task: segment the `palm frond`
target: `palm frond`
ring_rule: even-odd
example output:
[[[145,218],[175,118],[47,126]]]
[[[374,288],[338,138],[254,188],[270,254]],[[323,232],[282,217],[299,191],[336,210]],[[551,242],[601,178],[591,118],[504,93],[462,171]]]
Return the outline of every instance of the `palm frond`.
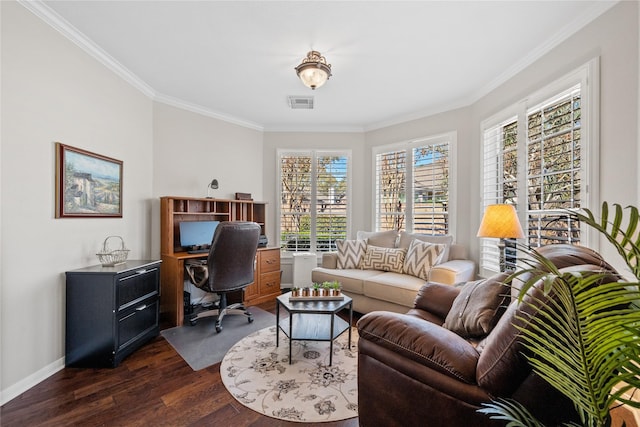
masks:
[[[637,208],[633,206],[626,206],[629,214],[626,227],[622,227],[622,223],[624,219],[624,210],[622,206],[618,204],[613,204],[614,212],[613,220],[609,221],[609,206],[607,202],[603,202],[601,210],[600,221],[597,221],[592,211],[588,209],[584,209],[581,211],[571,211],[571,215],[575,217],[582,222],[597,230],[604,235],[626,262],[634,276],[640,280],[640,233],[638,230],[638,223],[640,218],[640,214]]]
[[[544,425],[540,422],[523,406],[519,402],[509,399],[498,399],[490,403],[483,403],[482,408],[477,411],[478,412],[486,414],[492,419],[497,420],[506,421],[506,427],[544,427]]]
[[[638,297],[637,293],[618,282],[603,283],[611,277],[609,273],[591,271],[563,273],[557,271],[551,274],[555,278],[549,290],[544,289],[545,297],[535,297],[535,293],[522,301],[533,309],[539,308],[535,316],[519,316],[522,324],[517,326],[521,332],[525,347],[530,351],[528,357],[533,369],[554,387],[572,400],[581,418],[586,425],[602,425],[608,419],[610,406],[621,398],[611,391],[619,381],[637,373],[632,362],[640,347],[640,311],[629,308]]]

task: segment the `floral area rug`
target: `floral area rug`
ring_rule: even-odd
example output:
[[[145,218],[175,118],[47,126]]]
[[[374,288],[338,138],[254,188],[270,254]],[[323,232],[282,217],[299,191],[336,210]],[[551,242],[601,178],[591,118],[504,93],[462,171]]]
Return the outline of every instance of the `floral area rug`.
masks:
[[[272,326],[250,334],[232,347],[221,362],[220,370],[223,383],[228,390],[241,404],[269,417],[290,421],[306,423],[336,421],[358,416],[357,399],[357,329],[352,328],[351,346],[348,345],[348,332],[346,331],[334,341],[332,365],[328,367],[330,342],[314,341],[293,341],[292,350],[292,365],[288,360],[289,340],[281,331],[279,347],[275,347],[276,327]]]

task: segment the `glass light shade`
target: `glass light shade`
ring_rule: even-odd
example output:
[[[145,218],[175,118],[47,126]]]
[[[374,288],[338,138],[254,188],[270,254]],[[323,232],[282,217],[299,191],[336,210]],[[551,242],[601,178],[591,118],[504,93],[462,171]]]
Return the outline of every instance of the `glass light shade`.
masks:
[[[298,74],[303,84],[309,88],[314,89],[320,87],[325,84],[329,77],[326,71],[320,68],[318,68],[313,64],[309,64],[307,67],[299,71]]]
[[[524,238],[524,234],[515,209],[513,205],[505,204],[496,204],[487,206],[478,232],[476,237],[507,238]]]

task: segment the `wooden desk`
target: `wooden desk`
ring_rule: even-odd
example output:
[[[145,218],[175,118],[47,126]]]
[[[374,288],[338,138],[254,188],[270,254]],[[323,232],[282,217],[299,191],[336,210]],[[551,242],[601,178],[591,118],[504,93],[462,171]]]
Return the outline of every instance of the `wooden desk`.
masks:
[[[184,303],[183,296],[185,276],[184,264],[187,259],[203,259],[207,257],[208,253],[191,254],[186,252],[176,252],[162,255],[163,266],[161,270],[161,291],[160,302],[162,315],[166,317],[169,323],[174,326],[182,326],[184,319]],[[280,248],[259,248],[256,257],[256,267],[254,275],[254,283],[245,288],[245,305],[253,305],[274,299],[280,294]]]

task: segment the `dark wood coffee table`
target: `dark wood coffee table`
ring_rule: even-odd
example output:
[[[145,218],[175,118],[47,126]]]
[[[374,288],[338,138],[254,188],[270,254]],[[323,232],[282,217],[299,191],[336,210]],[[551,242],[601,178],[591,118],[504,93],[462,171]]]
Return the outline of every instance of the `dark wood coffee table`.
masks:
[[[293,363],[291,345],[294,340],[305,341],[328,341],[330,345],[330,352],[329,367],[332,363],[333,347],[333,341],[348,329],[349,340],[347,344],[351,345],[351,325],[353,317],[352,300],[349,296],[345,295],[343,300],[290,301],[291,292],[276,297],[276,347],[279,347],[279,333],[281,329],[289,339],[289,364]],[[344,309],[349,309],[349,319],[348,323],[337,315]],[[281,305],[288,312],[289,316],[280,322],[280,310]]]

